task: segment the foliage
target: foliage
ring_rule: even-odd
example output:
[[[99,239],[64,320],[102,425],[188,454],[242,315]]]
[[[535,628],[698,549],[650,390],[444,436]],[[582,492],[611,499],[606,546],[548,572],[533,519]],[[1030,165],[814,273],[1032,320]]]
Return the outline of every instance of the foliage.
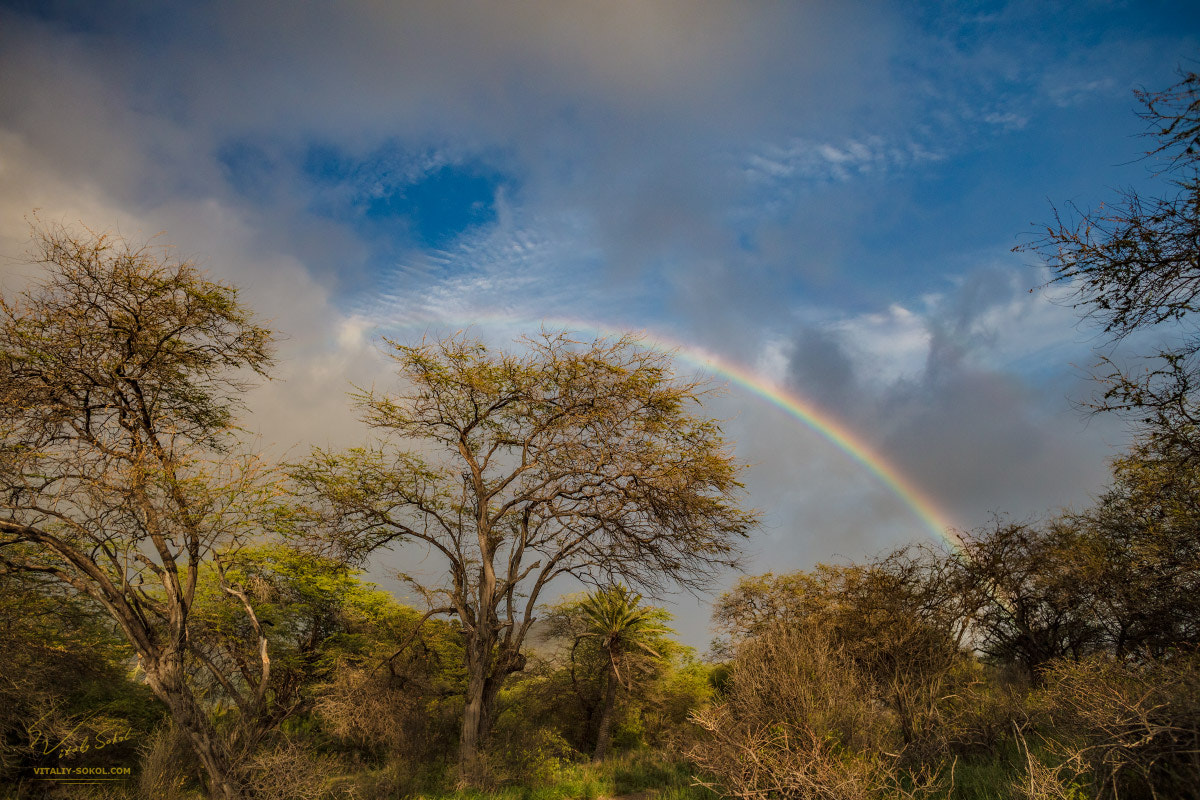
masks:
[[[33,767],[84,766],[134,763],[139,742],[147,738],[164,711],[149,692],[130,677],[130,648],[98,609],[87,598],[63,592],[61,586],[30,572],[0,573],[0,783],[15,782],[31,776]]]
[[[675,674],[673,664],[685,651],[668,636],[670,616],[664,610],[640,605],[641,597],[617,584],[578,598],[568,598],[551,609],[547,620],[549,633],[565,652],[565,664],[558,673],[569,675],[570,693],[583,713],[573,738],[579,751],[592,750],[594,758],[601,759],[607,750],[614,723],[631,733],[630,723],[637,722],[643,713],[653,712],[657,700],[666,700],[670,690],[664,691],[664,683]],[[640,743],[647,732],[643,729],[632,737]]]
[[[313,690],[313,711],[320,728],[333,737],[336,749],[372,764],[396,763],[413,772],[423,763],[436,761],[453,746],[465,682],[460,632],[443,621],[422,622],[421,613],[397,603],[382,590],[365,591],[342,610],[346,618],[343,630],[328,650],[329,669]]]
[[[165,800],[191,800],[196,797],[194,776],[202,770],[191,747],[188,734],[168,720],[143,742],[137,780],[138,793],[143,797]]]
[[[524,355],[493,354],[484,344],[461,335],[413,348],[390,342],[391,354],[408,386],[398,396],[365,391],[356,396],[365,421],[382,434],[378,445],[338,454],[319,451],[292,470],[292,479],[306,507],[293,523],[348,556],[361,556],[394,541],[421,542],[445,561],[446,580],[432,585],[414,584],[430,602],[430,613],[455,615],[463,629],[468,680],[459,755],[464,778],[481,780],[478,754],[494,720],[495,700],[507,677],[525,667],[524,643],[545,585],[565,574],[598,581],[620,577],[653,588],[673,581],[695,586],[736,559],[736,542],[754,524],[755,516],[737,507],[738,469],[715,423],[692,413],[704,393],[701,385],[672,377],[669,357],[642,349],[630,338],[579,343],[562,334],[545,334],[523,341]],[[419,445],[432,459],[405,448]]]
[[[1112,487],[1087,511],[1064,514],[1044,525],[998,522],[989,529],[962,535],[963,551],[952,558],[965,586],[972,587],[979,609],[972,619],[976,646],[998,663],[1018,663],[1032,681],[1040,680],[1040,671],[1056,659],[1078,659],[1100,652],[1135,661],[1162,659],[1178,647],[1200,645],[1200,599],[1200,511],[1196,462],[1162,438],[1136,443],[1133,449],[1114,463]]]
[[[515,677],[497,701],[500,708],[491,751],[493,760],[504,766],[493,773],[497,779],[511,778],[534,773],[548,764],[581,758],[583,753],[596,754],[608,700],[613,700],[610,729],[613,748],[618,752],[649,748],[677,747],[693,728],[688,714],[712,701],[709,666],[696,662],[691,650],[672,640],[666,611],[640,605],[638,597],[627,589],[611,587],[589,595],[570,595],[547,610],[539,649],[521,675]],[[617,679],[613,679],[607,639],[615,631],[619,670]],[[590,618],[585,608],[591,609],[599,619]]]
[[[245,383],[238,370],[263,373],[271,362],[271,336],[238,301],[236,289],[206,280],[194,265],[105,234],[76,234],[59,227],[34,228],[35,259],[45,267],[45,277],[17,298],[0,299],[0,564],[48,576],[107,611],[130,643],[149,684],[187,734],[205,767],[213,795],[232,797],[240,794],[236,763],[271,724],[275,711],[265,704],[270,665],[261,629],[258,674],[240,691],[200,650],[190,614],[201,573],[221,554],[231,552],[255,530],[271,486],[266,467],[253,457],[237,455],[233,419]],[[244,712],[244,726],[223,734],[214,729],[193,676],[204,669]],[[253,611],[240,588],[223,586],[240,599],[247,617],[257,629]]]
[[[284,545],[254,545],[229,555],[202,576],[194,611],[196,632],[205,658],[224,667],[220,672],[233,674],[232,680],[249,687],[256,677],[247,670],[260,646],[258,630],[263,630],[271,657],[271,673],[267,692],[281,719],[301,708],[312,685],[328,677],[347,642],[355,616],[368,612],[385,600],[379,597],[342,563]],[[243,587],[259,626],[253,625],[239,600],[223,589],[228,586]]]
[[[591,593],[579,603],[578,608],[584,618],[584,628],[577,634],[572,656],[580,639],[594,639],[605,661],[604,676],[604,698],[597,730],[593,759],[598,761],[603,759],[611,742],[613,715],[619,689],[631,690],[636,672],[646,671],[645,666],[634,661],[634,656],[644,656],[661,661],[666,660],[663,654],[651,646],[655,635],[667,632],[665,628],[651,627],[656,618],[662,619],[664,615],[656,609],[640,606],[641,596],[631,592],[624,585],[616,584]]]
[[[1087,511],[1069,517],[1085,533],[1076,552],[1077,568],[1072,572],[1090,596],[1090,609],[1108,652],[1122,659],[1161,659],[1180,646],[1200,646],[1200,465],[1169,440],[1156,437],[1139,443],[1114,463],[1112,487]]]
[[[694,767],[691,763],[655,753],[631,752],[598,762],[565,763],[542,779],[533,779],[528,776],[512,784],[490,787],[484,791],[477,789],[460,789],[450,792],[426,791],[413,795],[422,800],[597,800],[601,798],[631,795],[656,798],[660,800],[716,800],[716,795],[712,791],[696,784]]]
[[[812,572],[748,578],[718,600],[714,613],[730,655],[720,705],[694,715],[709,734],[691,752],[725,792],[740,796],[891,796],[915,789],[966,796],[1051,798],[1193,796],[1200,774],[1196,759],[1200,696],[1196,693],[1195,608],[1200,569],[1197,559],[1195,465],[1165,438],[1151,438],[1114,463],[1114,484],[1090,510],[1064,514],[1042,525],[998,521],[990,528],[962,535],[963,548],[953,553],[903,552],[862,566],[820,567]],[[962,640],[974,646],[983,659],[972,658],[956,646]],[[952,772],[962,758],[964,784],[956,784]]]

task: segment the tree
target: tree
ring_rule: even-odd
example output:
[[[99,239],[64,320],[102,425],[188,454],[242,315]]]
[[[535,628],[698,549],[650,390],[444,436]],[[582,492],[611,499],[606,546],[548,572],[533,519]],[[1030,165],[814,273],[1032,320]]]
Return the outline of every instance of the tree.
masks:
[[[818,565],[814,571],[743,578],[735,588],[720,597],[714,609],[714,619],[727,638],[718,645],[728,656],[748,652],[745,646],[773,632],[802,629],[820,637],[843,656],[880,701],[893,710],[905,745],[912,744],[933,712],[942,686],[963,657],[961,647],[966,621],[946,584],[949,577],[933,554],[900,550],[870,564],[841,566]]]
[[[715,423],[692,412],[706,392],[700,383],[675,379],[669,356],[644,349],[630,336],[581,344],[562,332],[522,339],[523,354],[492,353],[483,343],[462,334],[413,347],[386,341],[407,387],[397,395],[362,390],[355,396],[366,423],[382,434],[379,443],[340,454],[318,450],[291,475],[308,509],[297,522],[347,556],[360,558],[392,542],[417,542],[442,559],[446,577],[441,583],[412,582],[430,602],[429,615],[454,615],[463,629],[468,682],[459,754],[460,771],[466,781],[481,777],[479,752],[492,722],[495,699],[507,676],[524,668],[522,648],[543,591],[553,579],[568,576],[603,584],[623,579],[652,590],[673,582],[701,586],[718,568],[736,563],[736,542],[754,525],[755,515],[738,507],[739,470]]]
[[[1074,550],[1077,580],[1091,599],[1091,612],[1110,652],[1121,660],[1161,659],[1177,649],[1200,646],[1200,466],[1174,441],[1159,437],[1136,443],[1129,453],[1114,462],[1112,487],[1089,510],[1068,517],[1085,534]]]
[[[203,570],[213,569],[255,531],[270,487],[265,466],[253,457],[237,455],[233,412],[245,384],[238,371],[262,374],[271,362],[271,335],[239,302],[235,288],[206,280],[193,264],[107,234],[77,235],[59,226],[34,228],[35,260],[46,268],[46,277],[15,299],[0,298],[0,558],[5,567],[42,574],[101,606],[115,621],[136,654],[148,684],[186,734],[206,772],[210,795],[228,798],[242,795],[237,763],[271,724],[268,642],[244,588],[224,580],[221,591],[236,600],[256,642],[251,669],[232,675],[208,656],[194,623],[193,608]],[[201,674],[240,709],[243,725],[219,731],[208,716],[196,675]]]
[[[998,522],[990,528],[963,535],[963,552],[952,556],[950,565],[963,575],[958,585],[977,610],[972,619],[978,648],[999,661],[1019,664],[1034,681],[1051,662],[1102,653],[1127,661],[1155,661],[1200,643],[1200,468],[1177,440],[1151,436],[1113,463],[1113,484],[1092,507],[1081,512],[1067,512],[1043,525]]]
[[[1153,145],[1145,155],[1160,165],[1155,175],[1166,184],[1160,196],[1147,196],[1126,189],[1115,201],[1084,212],[1072,206],[1068,215],[1057,212],[1044,235],[1018,248],[1040,253],[1053,271],[1052,282],[1070,285],[1076,306],[1102,323],[1104,331],[1117,342],[1135,332],[1172,322],[1182,328],[1182,335],[1151,357],[1152,366],[1137,374],[1108,357],[1101,359],[1103,393],[1092,406],[1097,411],[1111,410],[1130,415],[1145,432],[1174,439],[1186,446],[1192,458],[1200,457],[1200,402],[1195,393],[1200,374],[1200,341],[1193,317],[1200,305],[1200,75],[1188,71],[1177,85],[1160,93],[1136,92]]]
[[[720,635],[713,641],[712,650],[719,658],[732,658],[739,645],[779,626],[791,626],[822,612],[827,604],[828,586],[837,570],[820,563],[812,572],[799,570],[779,575],[770,572],[757,576],[742,576],[733,589],[721,594],[713,607],[713,625]]]
[[[999,662],[1019,665],[1031,681],[1040,681],[1043,669],[1055,659],[1078,659],[1102,647],[1102,636],[1092,612],[1092,593],[1080,565],[1090,545],[1087,533],[1066,517],[1041,526],[997,520],[990,528],[960,535],[963,549],[950,558],[961,573],[963,590],[977,599],[978,609],[972,619],[978,650]]]
[[[638,651],[660,660],[665,657],[649,645],[652,635],[666,633],[666,628],[653,627],[654,622],[664,615],[656,609],[641,606],[641,596],[618,584],[591,593],[579,606],[588,623],[578,637],[596,640],[604,656],[606,667],[605,691],[593,757],[596,762],[604,759],[611,741],[611,730],[618,688],[623,684],[629,690],[637,665],[625,663]],[[623,677],[622,672],[623,663],[627,667]]]
[[[666,610],[642,605],[639,596],[626,587],[606,587],[592,592],[568,594],[542,612],[535,632],[539,646],[523,674],[513,676],[502,695],[494,736],[503,740],[506,764],[519,763],[518,749],[537,749],[542,742],[560,741],[579,753],[596,753],[600,728],[607,729],[605,752],[619,743],[623,747],[657,746],[689,729],[689,712],[704,705],[711,697],[708,665],[697,662],[693,649],[675,642]],[[608,721],[602,720],[608,698],[612,698]],[[616,662],[616,678],[612,677],[612,661]]]
[[[270,679],[267,692],[273,710],[264,721],[275,722],[303,708],[312,685],[329,678],[340,639],[350,630],[350,616],[370,595],[346,564],[276,542],[243,546],[235,552],[222,554],[216,564],[201,575],[193,610],[194,651],[219,668],[208,675],[233,675],[249,686],[256,682],[254,673],[263,643],[258,634],[261,629],[270,655]],[[251,720],[253,709],[237,705],[238,693],[217,684],[207,688],[233,705],[239,713]],[[245,594],[253,609],[253,619],[246,611],[240,594]],[[238,587],[243,591],[232,593],[228,587]]]

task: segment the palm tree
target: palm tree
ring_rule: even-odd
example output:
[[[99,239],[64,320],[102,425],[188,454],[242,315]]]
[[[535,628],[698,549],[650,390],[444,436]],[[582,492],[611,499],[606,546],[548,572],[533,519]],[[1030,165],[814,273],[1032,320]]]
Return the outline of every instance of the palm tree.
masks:
[[[654,621],[661,618],[662,612],[653,608],[640,606],[642,597],[619,583],[589,594],[580,607],[587,619],[587,628],[577,639],[589,638],[597,641],[601,652],[607,659],[606,690],[593,757],[593,761],[601,761],[605,756],[611,740],[611,730],[618,686],[623,685],[628,691],[632,686],[632,668],[626,669],[623,677],[622,668],[626,656],[641,651],[657,659],[663,658],[648,644],[654,634],[668,633],[667,629],[650,626]]]

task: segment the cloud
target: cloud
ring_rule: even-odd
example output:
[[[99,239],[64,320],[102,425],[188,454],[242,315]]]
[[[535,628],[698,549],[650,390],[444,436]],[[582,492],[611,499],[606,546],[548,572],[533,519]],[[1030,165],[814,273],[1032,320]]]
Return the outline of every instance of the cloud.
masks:
[[[807,182],[845,181],[855,177],[881,174],[924,162],[941,160],[944,156],[916,142],[890,143],[882,136],[872,135],[859,139],[849,139],[837,144],[795,138],[782,145],[767,146],[745,157],[743,168],[748,180],[771,184],[802,179]]]
[[[856,369],[835,331],[827,331],[812,327],[804,327],[790,340],[787,354],[787,385],[805,387],[804,394],[821,404],[831,406],[858,397],[861,390]]]
[[[1051,513],[1062,506],[1084,504],[1105,479],[1111,447],[1126,436],[1117,420],[1082,418],[1068,400],[1088,392],[1087,380],[1071,364],[1087,362],[1093,340],[1074,329],[1072,311],[1043,294],[1026,291],[1024,271],[990,266],[969,272],[950,293],[929,295],[917,311],[894,305],[885,310],[827,321],[818,328],[804,328],[791,341],[787,371],[789,383],[869,438],[879,453],[968,527],[985,523],[989,512],[1010,512],[1016,515]]]
[[[353,2],[299,7],[281,0],[220,0],[186,9],[150,4],[56,2],[0,11],[0,254],[6,292],[31,272],[20,261],[27,213],[170,241],[220,278],[243,286],[246,300],[284,334],[277,380],[248,395],[253,427],[278,451],[299,443],[351,443],[364,435],[344,395],[349,384],[391,380],[373,341],[380,331],[412,336],[477,319],[577,319],[656,330],[761,370],[827,408],[959,517],[973,523],[994,509],[1021,513],[1079,500],[1104,481],[1104,457],[1123,435],[1104,420],[1085,425],[1070,409],[1091,344],[1068,310],[1027,291],[1040,278],[1015,266],[1006,251],[1030,213],[1009,207],[1027,194],[1073,197],[1097,176],[1065,142],[1112,144],[1110,104],[1138,78],[1151,86],[1189,35],[1164,24],[1130,32],[1131,9],[1082,8],[1065,27],[1036,4],[1009,3],[975,19],[943,5],[886,8],[865,3],[589,2]],[[769,526],[753,546],[777,568],[863,553],[927,533],[902,502],[823,437],[743,391],[712,405],[750,463],[752,502],[768,509]],[[525,326],[508,324],[488,333],[503,340]]]

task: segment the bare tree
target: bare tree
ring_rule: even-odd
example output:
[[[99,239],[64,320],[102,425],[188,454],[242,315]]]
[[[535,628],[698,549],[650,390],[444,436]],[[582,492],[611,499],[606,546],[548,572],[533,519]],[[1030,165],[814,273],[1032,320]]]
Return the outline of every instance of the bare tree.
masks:
[[[373,446],[342,453],[319,452],[292,472],[298,490],[308,500],[307,526],[347,555],[361,557],[392,542],[420,542],[445,562],[445,580],[434,584],[414,583],[430,602],[429,614],[452,614],[462,626],[468,682],[459,756],[460,775],[469,782],[482,776],[479,753],[492,721],[494,701],[507,676],[524,668],[522,648],[542,593],[552,580],[564,575],[607,584],[620,578],[652,591],[673,583],[699,587],[719,568],[736,563],[736,543],[755,523],[755,515],[738,507],[739,470],[715,422],[692,413],[706,392],[702,384],[675,379],[669,356],[643,349],[633,337],[580,343],[561,333],[544,333],[522,340],[523,354],[492,353],[482,342],[460,335],[414,347],[388,342],[391,354],[408,386],[396,396],[366,390],[356,396],[365,421],[382,435]],[[430,459],[404,447],[420,446]]]
[[[254,661],[237,665],[221,662],[193,628],[193,606],[203,571],[219,569],[218,555],[232,552],[254,529],[268,483],[261,462],[234,454],[236,397],[243,388],[234,371],[263,372],[271,361],[271,336],[238,301],[236,289],[206,280],[193,264],[174,260],[168,253],[102,234],[77,235],[61,227],[35,227],[35,260],[46,268],[46,278],[15,299],[0,298],[0,560],[7,569],[29,570],[49,576],[99,604],[112,616],[136,652],[148,683],[189,739],[206,772],[211,795],[228,799],[242,794],[236,763],[270,722],[268,641],[242,588],[222,581],[221,588],[240,605],[257,639]],[[211,721],[202,690],[237,706],[244,725],[218,731]]]
[[[1168,325],[1174,337],[1147,358],[1146,369],[1132,369],[1109,356],[1101,357],[1099,379],[1104,392],[1088,405],[1093,411],[1115,411],[1126,416],[1142,433],[1170,440],[1188,450],[1190,459],[1200,458],[1200,406],[1196,390],[1200,375],[1200,338],[1195,321],[1200,305],[1200,74],[1182,71],[1180,83],[1162,92],[1136,91],[1151,146],[1146,153],[1160,190],[1155,195],[1128,190],[1096,209],[1082,210],[1071,206],[1064,212],[1055,209],[1054,220],[1032,241],[1015,249],[1037,252],[1053,271],[1052,283],[1064,283],[1071,289],[1074,306],[1101,325],[1115,343],[1135,332]]]

